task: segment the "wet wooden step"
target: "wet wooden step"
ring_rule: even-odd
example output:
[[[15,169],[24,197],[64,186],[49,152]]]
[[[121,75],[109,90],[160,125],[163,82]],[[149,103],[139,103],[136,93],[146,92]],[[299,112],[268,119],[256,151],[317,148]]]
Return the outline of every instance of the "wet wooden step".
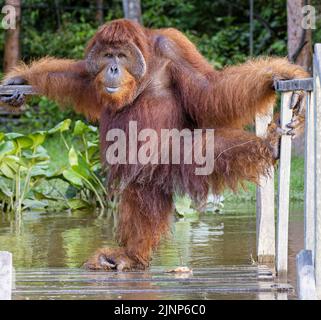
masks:
[[[272,272],[266,266],[220,266],[213,268],[198,268],[189,273],[167,273],[166,269],[154,268],[147,272],[130,272],[126,273],[114,272],[90,272],[80,269],[52,268],[24,269],[15,270],[15,284],[13,294],[13,299],[181,299],[191,299],[235,297],[239,295],[247,296],[260,293],[273,295],[286,292],[293,292],[293,288],[288,283],[276,283]]]

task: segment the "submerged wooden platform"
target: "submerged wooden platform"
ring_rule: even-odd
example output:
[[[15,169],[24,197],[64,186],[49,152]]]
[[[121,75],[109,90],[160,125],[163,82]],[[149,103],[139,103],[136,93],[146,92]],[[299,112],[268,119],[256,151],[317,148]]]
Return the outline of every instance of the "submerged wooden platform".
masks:
[[[16,270],[14,276],[13,299],[143,299],[264,299],[270,299],[287,298],[288,293],[293,295],[293,289],[288,283],[276,283],[271,271],[266,266],[220,266],[212,268],[199,268],[190,273],[169,273],[164,269],[154,268],[147,272],[131,272],[127,273],[107,272],[90,272],[80,269],[53,268],[27,269]]]

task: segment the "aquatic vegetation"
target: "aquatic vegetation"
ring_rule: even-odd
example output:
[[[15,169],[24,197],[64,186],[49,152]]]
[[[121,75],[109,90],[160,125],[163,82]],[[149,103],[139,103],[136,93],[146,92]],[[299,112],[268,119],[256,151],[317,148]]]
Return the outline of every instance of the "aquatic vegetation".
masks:
[[[5,212],[14,212],[18,214],[29,209],[53,210],[59,204],[59,208],[79,209],[93,207],[103,209],[107,206],[106,191],[99,173],[101,168],[100,164],[97,128],[80,121],[76,121],[73,126],[70,119],[66,119],[48,131],[39,131],[25,135],[18,133],[6,133],[0,132],[0,209]],[[53,136],[58,136],[65,150],[58,150],[61,154],[68,153],[68,161],[62,166],[51,166],[51,158],[45,144],[45,140]]]

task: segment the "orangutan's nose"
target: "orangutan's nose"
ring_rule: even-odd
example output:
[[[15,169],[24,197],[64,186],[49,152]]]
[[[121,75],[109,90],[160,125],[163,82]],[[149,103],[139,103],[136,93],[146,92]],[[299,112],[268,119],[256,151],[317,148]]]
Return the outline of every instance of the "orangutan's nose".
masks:
[[[119,70],[117,66],[118,65],[114,65],[110,67],[108,71],[108,72],[110,76],[117,76],[119,72]]]

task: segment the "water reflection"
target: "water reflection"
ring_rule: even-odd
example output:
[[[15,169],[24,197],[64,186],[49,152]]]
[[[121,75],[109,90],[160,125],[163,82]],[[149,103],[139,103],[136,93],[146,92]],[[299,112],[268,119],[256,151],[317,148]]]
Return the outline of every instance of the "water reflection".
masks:
[[[83,212],[79,212],[71,214],[65,213],[33,213],[24,213],[20,226],[8,216],[0,213],[0,250],[6,250],[13,253],[15,268],[45,267],[78,267],[99,247],[116,245],[113,239],[113,220],[105,217],[100,218],[95,214]],[[227,208],[221,213],[202,215],[195,217],[187,217],[174,222],[171,236],[163,240],[158,251],[154,255],[152,263],[154,267],[168,268],[182,264],[192,268],[202,268],[225,265],[251,264],[251,256],[255,257],[256,236],[255,206],[245,206],[236,208]],[[295,286],[295,256],[303,246],[303,220],[302,207],[291,209],[290,222],[289,245],[289,281]],[[246,295],[246,298],[265,298],[251,295]]]

